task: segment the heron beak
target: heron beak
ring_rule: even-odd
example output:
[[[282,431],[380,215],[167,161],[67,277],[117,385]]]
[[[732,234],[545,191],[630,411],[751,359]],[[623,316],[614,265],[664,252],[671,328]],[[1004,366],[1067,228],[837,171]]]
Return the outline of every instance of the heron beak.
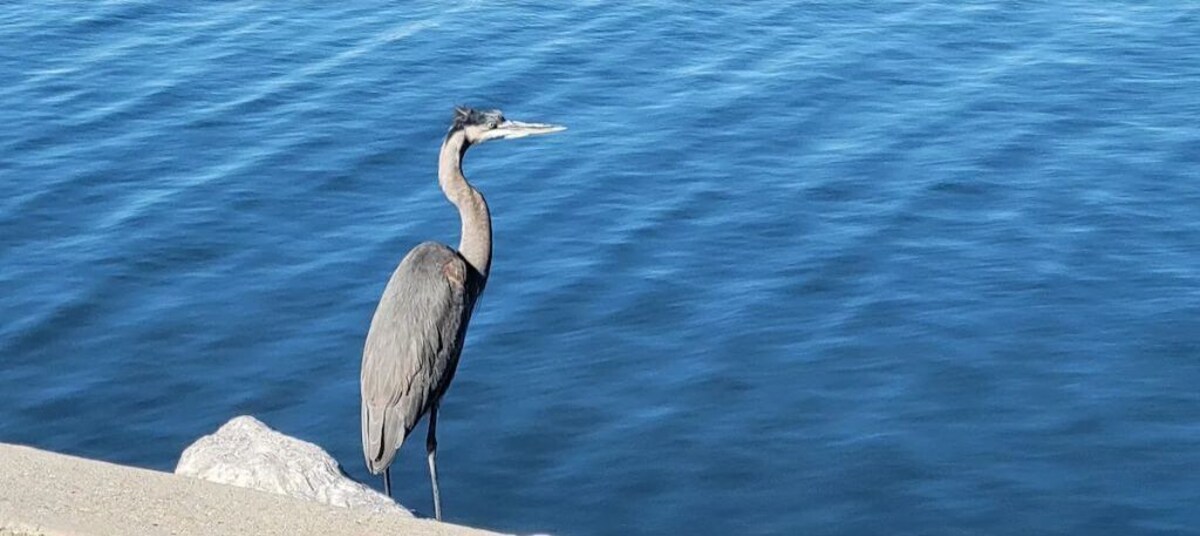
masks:
[[[517,121],[506,120],[488,133],[488,138],[503,139],[514,139],[528,136],[548,134],[566,130],[566,126],[538,123],[528,123]]]

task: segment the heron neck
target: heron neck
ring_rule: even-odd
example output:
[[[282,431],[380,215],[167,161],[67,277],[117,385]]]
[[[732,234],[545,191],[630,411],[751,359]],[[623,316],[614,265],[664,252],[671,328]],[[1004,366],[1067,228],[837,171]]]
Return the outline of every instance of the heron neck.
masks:
[[[461,236],[458,251],[462,256],[486,282],[490,268],[492,249],[491,219],[488,205],[482,194],[467,181],[462,171],[462,159],[468,146],[464,132],[460,130],[450,133],[443,144],[439,158],[439,183],[445,195],[458,209],[461,221]]]

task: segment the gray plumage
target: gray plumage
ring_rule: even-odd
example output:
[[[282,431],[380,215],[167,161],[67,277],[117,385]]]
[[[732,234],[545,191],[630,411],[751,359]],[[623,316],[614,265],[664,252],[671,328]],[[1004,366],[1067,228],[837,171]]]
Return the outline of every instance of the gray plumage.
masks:
[[[372,372],[362,376],[362,428],[364,453],[369,470],[377,474],[391,463],[398,447],[433,403],[441,397],[455,373],[473,300],[465,285],[466,263],[459,254],[443,244],[425,242],[412,250],[402,261],[392,276],[375,313],[363,353],[363,370]]]
[[[438,181],[446,197],[458,208],[463,229],[458,250],[431,241],[420,244],[405,256],[388,282],[373,317],[364,347],[361,377],[361,421],[365,463],[372,474],[384,473],[384,490],[391,496],[389,467],[404,440],[424,415],[429,414],[427,450],[436,519],[442,519],[436,467],[436,424],[439,404],[457,369],[466,331],[475,303],[485,287],[491,263],[491,220],[487,202],[462,174],[462,157],[471,145],[495,139],[510,139],[562,131],[563,127],[506,120],[499,111],[482,112],[459,107],[439,154]]]

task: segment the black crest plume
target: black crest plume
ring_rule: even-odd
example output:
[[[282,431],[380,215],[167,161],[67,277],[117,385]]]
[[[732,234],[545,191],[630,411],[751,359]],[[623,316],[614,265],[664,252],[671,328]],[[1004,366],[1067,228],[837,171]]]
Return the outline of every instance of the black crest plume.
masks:
[[[450,132],[458,130],[471,125],[478,125],[486,123],[489,119],[493,119],[499,117],[501,113],[497,110],[485,111],[480,111],[467,106],[455,106],[453,121],[450,128]]]

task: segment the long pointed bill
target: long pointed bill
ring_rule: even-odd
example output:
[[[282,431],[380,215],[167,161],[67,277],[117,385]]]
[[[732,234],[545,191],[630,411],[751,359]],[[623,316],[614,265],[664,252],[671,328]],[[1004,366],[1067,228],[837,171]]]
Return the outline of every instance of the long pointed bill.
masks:
[[[514,139],[534,135],[549,134],[566,130],[566,126],[538,123],[528,123],[517,121],[506,120],[494,129],[487,133],[488,139]]]

